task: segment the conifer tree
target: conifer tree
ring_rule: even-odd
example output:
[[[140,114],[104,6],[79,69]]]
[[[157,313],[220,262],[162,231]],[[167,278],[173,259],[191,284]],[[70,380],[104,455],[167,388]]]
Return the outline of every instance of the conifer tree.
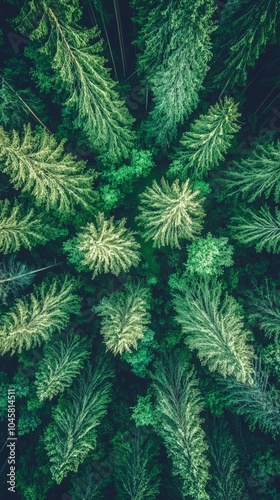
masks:
[[[106,413],[108,403],[110,399],[110,389],[111,385],[109,379],[113,376],[107,360],[103,357],[99,357],[96,362],[94,368],[90,367],[83,373],[83,377],[77,380],[72,388],[67,390],[67,393],[60,400],[53,413],[53,420],[46,429],[44,436],[44,445],[51,464],[51,473],[54,480],[59,484],[66,475],[71,471],[76,472],[79,466],[85,459],[91,450],[95,450],[97,439],[97,432],[96,428]]]
[[[149,320],[148,305],[146,301],[148,290],[137,284],[128,284],[124,291],[116,292],[107,297],[103,298],[95,310],[102,318],[101,334],[103,335],[107,349],[113,352],[113,354],[121,354],[126,351],[130,352],[132,348],[137,349],[137,341],[143,337]]]
[[[4,200],[0,200],[0,250],[5,254],[18,251],[22,247],[29,249],[39,244],[44,244],[47,240],[44,229],[42,227],[42,219],[34,214],[34,210],[30,208],[27,214],[23,213],[22,207],[16,199],[12,205],[8,199]]]
[[[17,260],[16,259],[15,255],[8,258],[4,258],[0,263],[0,301],[7,305],[7,299],[11,294],[13,298],[17,297],[23,289],[30,285],[33,281],[35,272],[25,264]]]
[[[243,383],[231,377],[219,380],[219,386],[222,392],[226,407],[230,409],[239,415],[243,415],[248,423],[251,430],[255,430],[256,424],[265,433],[270,432],[274,437],[280,434],[280,391],[268,382],[268,373],[262,367],[259,359],[255,364],[253,378],[253,385],[247,382]]]
[[[240,474],[240,465],[237,450],[225,420],[221,419],[215,419],[214,421],[210,420],[209,425],[210,429],[208,442],[209,444],[209,449],[208,453],[210,458],[211,468],[211,481],[209,484],[210,498],[217,500],[235,499],[236,500],[248,500],[248,496],[245,492],[245,486]]]
[[[230,146],[234,135],[240,128],[236,121],[240,114],[232,98],[225,98],[224,101],[220,101],[213,106],[210,107],[206,115],[201,115],[191,126],[190,131],[184,133],[180,142],[182,147],[177,153],[169,169],[169,173],[179,175],[181,179],[185,179],[189,176],[193,179],[201,179],[205,177],[208,171],[218,166],[221,161],[225,158],[225,154]]]
[[[229,51],[228,57],[223,57],[223,68],[216,79],[216,85],[223,85],[229,82],[232,89],[236,85],[245,86],[247,79],[247,73],[249,68],[253,68],[267,45],[275,43],[277,38],[277,29],[280,18],[280,4],[279,0],[260,0],[256,2],[253,0],[242,0],[238,2],[234,0],[229,0],[226,4],[222,18],[221,27],[222,31],[226,37],[225,41],[220,40],[218,32],[219,52],[224,54],[224,49],[229,46]],[[229,45],[228,37],[228,31],[230,25],[231,44]]]
[[[261,286],[255,285],[254,289],[246,294],[249,304],[249,319],[253,324],[257,324],[259,328],[263,331],[268,338],[274,338],[278,341],[280,334],[280,293],[275,284],[267,279]]]
[[[252,383],[252,365],[253,349],[247,342],[248,333],[243,328],[243,319],[240,311],[240,307],[233,297],[226,294],[222,301],[222,285],[215,280],[211,281],[202,279],[192,283],[183,296],[177,295],[174,302],[177,315],[176,319],[186,336],[185,342],[191,350],[197,350],[199,358],[203,364],[207,364],[210,371],[217,371],[225,377],[231,375],[241,382]]]
[[[51,399],[60,392],[62,392],[71,385],[73,380],[81,370],[85,359],[89,356],[89,352],[87,342],[72,332],[64,340],[56,341],[53,345],[48,344],[46,345],[43,359],[39,363],[35,384],[37,388],[37,395],[40,401],[47,399]]]
[[[159,248],[163,246],[169,245],[173,248],[181,248],[179,240],[186,239],[192,240],[199,235],[202,229],[202,221],[205,214],[202,207],[203,199],[198,198],[199,190],[192,191],[189,186],[189,181],[180,184],[178,178],[170,185],[163,177],[160,185],[154,180],[152,186],[147,188],[140,196],[140,214],[137,219],[143,228],[142,233],[145,240],[153,239],[153,246]]]
[[[178,125],[183,123],[198,104],[198,95],[208,68],[208,63],[211,57],[211,49],[210,36],[214,29],[212,18],[215,8],[214,2],[202,0],[196,1],[185,0],[173,2],[167,2],[163,0],[159,2],[151,1],[146,6],[140,0],[134,0],[133,4],[136,9],[135,20],[141,24],[137,42],[141,52],[139,56],[139,70],[143,72],[152,91],[154,107],[150,114],[147,125],[149,137],[158,144],[164,148],[175,138]]]
[[[0,158],[4,163],[3,172],[9,175],[11,182],[15,188],[34,195],[37,205],[44,205],[47,210],[52,208],[62,212],[68,212],[72,210],[74,205],[79,204],[89,210],[96,198],[91,185],[95,176],[94,170],[85,172],[85,162],[76,160],[71,154],[65,153],[63,148],[65,141],[58,143],[54,137],[42,129],[36,133],[32,133],[31,126],[27,124],[24,128],[22,139],[15,130],[11,135],[0,128]]]
[[[12,310],[7,313],[1,318],[0,334],[0,354],[2,355],[10,351],[12,355],[16,352],[20,352],[24,349],[28,350],[40,344],[44,341],[48,340],[53,333],[61,331],[67,325],[71,313],[77,313],[79,301],[77,296],[73,294],[74,286],[74,281],[66,274],[62,279],[56,278],[51,281],[45,280],[41,285],[33,287],[35,291],[28,296],[17,300],[15,305]]]
[[[202,422],[200,415],[203,408],[203,404],[196,375],[193,369],[182,355],[177,354],[155,364],[156,369],[153,378],[153,385],[156,396],[156,413],[158,417],[157,431],[162,437],[173,465],[173,474],[182,478],[184,495],[195,500],[206,500],[210,498],[205,489],[209,476],[209,463],[205,453],[207,449],[204,432],[201,426]]]
[[[81,27],[76,24],[81,17],[81,10],[76,2],[54,2],[29,3],[28,7],[24,7],[16,23],[22,28],[26,24],[26,17],[36,14],[40,19],[37,28],[30,33],[31,40],[36,42],[33,51],[27,51],[39,62],[37,72],[42,83],[43,77],[40,67],[42,62],[35,53],[44,54],[50,65],[53,73],[51,84],[54,90],[68,97],[64,103],[65,114],[74,116],[73,125],[86,133],[91,146],[109,160],[115,162],[124,157],[128,157],[133,144],[134,135],[131,130],[133,119],[128,112],[115,89],[115,83],[110,76],[109,71],[105,66],[105,58],[101,55],[102,45],[97,28],[87,29]]]
[[[263,143],[257,142],[252,152],[238,162],[233,162],[233,168],[228,172],[224,181],[224,187],[226,194],[230,196],[237,195],[249,202],[252,202],[261,196],[268,198],[272,193],[276,202],[280,202],[280,162],[279,158],[280,152],[280,140],[274,143]]]
[[[127,432],[114,441],[115,460],[114,461],[114,474],[118,500],[152,500],[156,499],[159,492],[159,468],[156,455],[158,451],[150,436],[146,436],[140,429],[136,429],[132,436]]]
[[[138,251],[140,246],[136,241],[132,232],[125,228],[126,219],[122,219],[118,221],[114,222],[114,218],[106,219],[103,213],[97,214],[95,223],[88,223],[83,232],[78,234],[77,239],[77,247],[83,256],[82,264],[89,267],[93,272],[93,278],[103,272],[107,273],[110,272],[117,275],[122,271],[126,272],[132,266],[137,265],[140,259]]]
[[[275,216],[272,215],[267,205],[265,205],[256,212],[248,208],[243,210],[241,214],[232,218],[231,226],[233,238],[237,239],[242,244],[253,246],[255,246],[257,252],[261,252],[264,248],[267,252],[280,253],[280,211],[275,210]]]

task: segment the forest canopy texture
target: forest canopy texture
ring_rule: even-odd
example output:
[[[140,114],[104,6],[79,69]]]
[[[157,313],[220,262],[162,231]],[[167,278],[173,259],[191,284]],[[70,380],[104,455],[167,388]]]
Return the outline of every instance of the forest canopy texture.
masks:
[[[1,473],[0,499],[42,500],[280,500],[280,72],[280,0],[2,0],[1,5],[0,40],[0,369]]]

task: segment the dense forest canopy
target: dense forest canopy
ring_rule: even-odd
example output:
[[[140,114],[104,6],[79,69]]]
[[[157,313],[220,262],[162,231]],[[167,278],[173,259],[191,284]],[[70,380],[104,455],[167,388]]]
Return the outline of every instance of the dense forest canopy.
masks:
[[[1,4],[0,49],[0,337],[1,497],[28,500],[250,500],[280,500],[280,202],[280,0],[2,0]]]

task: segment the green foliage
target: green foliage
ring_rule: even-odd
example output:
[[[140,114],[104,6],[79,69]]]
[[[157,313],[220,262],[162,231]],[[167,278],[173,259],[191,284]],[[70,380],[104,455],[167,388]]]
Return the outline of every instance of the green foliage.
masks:
[[[19,261],[17,261],[15,255],[8,258],[4,258],[0,263],[0,299],[6,306],[8,303],[7,298],[12,295],[14,299],[19,295],[22,290],[29,286],[33,282],[34,278],[34,274],[29,274],[32,272],[32,268],[29,267],[25,264]]]
[[[22,436],[31,432],[35,430],[41,424],[41,420],[36,410],[30,411],[28,411],[26,407],[25,407],[18,419],[17,424],[17,428],[19,436]]]
[[[202,229],[202,221],[205,214],[202,207],[203,199],[198,199],[199,191],[192,191],[189,187],[189,182],[188,180],[180,185],[178,178],[171,185],[162,177],[160,186],[154,179],[152,186],[147,188],[140,196],[140,214],[137,218],[142,228],[142,233],[145,240],[153,239],[153,247],[160,247],[169,245],[173,248],[181,248],[180,243],[180,239],[187,239],[191,240],[198,236]]]
[[[226,406],[239,415],[243,415],[248,423],[251,430],[255,430],[256,424],[265,433],[270,432],[275,438],[280,432],[280,391],[268,383],[268,375],[258,362],[255,365],[253,385],[247,382],[243,383],[233,378],[227,378],[218,382],[222,391]]]
[[[204,432],[201,426],[202,422],[200,415],[203,408],[203,404],[194,370],[186,361],[183,354],[178,354],[162,361],[158,361],[155,365],[156,369],[153,378],[153,385],[156,396],[156,410],[158,417],[157,431],[162,437],[168,453],[172,461],[175,476],[179,475],[183,481],[183,492],[185,496],[198,500],[205,500],[210,498],[205,489],[209,476],[209,464],[205,453],[207,449]]]
[[[249,467],[251,474],[253,484],[257,486],[257,493],[264,499],[271,499],[276,500],[279,496],[277,489],[273,487],[274,478],[280,475],[280,461],[279,457],[272,454],[271,447],[264,453],[257,453]]]
[[[280,292],[276,289],[276,285],[271,280],[270,283],[267,279],[260,287],[256,285],[252,291],[247,293],[247,297],[249,300],[249,318],[252,323],[258,325],[268,338],[274,338],[278,340],[280,333]]]
[[[64,152],[64,140],[58,144],[55,138],[43,129],[32,134],[31,126],[27,124],[24,128],[22,140],[16,130],[10,135],[0,128],[0,138],[1,142],[0,157],[4,163],[3,172],[8,174],[14,187],[30,194],[35,197],[37,206],[43,205],[48,210],[52,208],[62,212],[72,211],[75,204],[80,204],[86,209],[90,209],[96,197],[91,186],[95,177],[94,171],[85,171],[85,161],[77,162],[73,155]]]
[[[245,86],[247,79],[247,73],[248,69],[254,67],[258,59],[268,44],[272,44],[276,42],[277,28],[280,17],[280,5],[279,0],[261,0],[257,2],[253,0],[242,0],[238,2],[235,0],[229,0],[226,5],[225,12],[222,19],[225,24],[224,28],[226,31],[227,39],[223,44],[219,43],[219,52],[224,55],[224,49],[229,43],[228,38],[228,30],[230,26],[231,42],[229,46],[229,52],[228,57],[223,57],[223,69],[216,79],[216,85],[223,85],[228,79],[232,88],[236,85]]]
[[[136,266],[140,259],[138,251],[139,245],[134,238],[133,233],[125,228],[126,219],[124,218],[114,223],[114,218],[106,219],[103,213],[99,213],[96,217],[95,223],[89,223],[82,233],[78,234],[78,251],[83,254],[83,259],[82,264],[86,266],[93,271],[93,278],[102,272],[106,273],[110,272],[117,275],[122,271],[127,272],[131,266]]]
[[[225,193],[230,196],[237,195],[250,202],[261,196],[268,198],[273,192],[276,203],[280,201],[280,164],[279,160],[280,148],[280,139],[276,142],[271,144],[257,142],[252,152],[238,162],[234,161],[232,165],[232,169],[228,172],[224,184]]]
[[[137,403],[133,409],[132,418],[135,422],[136,427],[143,426],[149,426],[147,425],[156,426],[156,417],[154,405],[152,403],[151,398],[151,394],[148,392],[146,396],[137,396]]]
[[[117,436],[114,440],[114,450],[115,454],[114,467],[114,474],[118,500],[152,500],[156,499],[159,492],[159,467],[157,461],[157,457],[158,451],[150,436],[145,435],[140,429],[136,429],[132,435],[127,432],[120,436]]]
[[[121,354],[126,351],[130,352],[131,348],[138,349],[138,341],[144,337],[146,327],[149,322],[149,315],[147,310],[148,306],[147,299],[148,290],[140,285],[136,284],[127,284],[124,291],[114,293],[109,296],[102,299],[99,305],[93,309],[102,317],[102,325],[101,330],[107,350],[112,351],[114,355]]]
[[[280,249],[280,211],[275,210],[275,216],[272,215],[267,205],[265,205],[256,212],[248,208],[243,210],[241,214],[232,218],[231,225],[232,235],[239,243],[251,246],[255,246],[257,252],[261,252],[264,248],[268,252],[279,253]]]
[[[210,36],[214,29],[214,24],[211,18],[215,8],[214,2],[202,0],[198,2],[193,0],[181,0],[180,5],[164,1],[158,2],[149,2],[149,6],[142,7],[141,2],[133,1],[134,5],[139,8],[139,14],[135,19],[140,23],[140,31],[138,37],[137,44],[142,52],[139,56],[139,63],[140,69],[144,74],[152,90],[154,107],[150,113],[147,126],[148,136],[164,149],[177,134],[177,127],[185,121],[198,104],[198,95],[208,68],[208,62],[211,57],[211,47]]]
[[[60,399],[58,404],[53,411],[53,420],[46,429],[44,436],[44,445],[51,464],[50,468],[53,479],[59,484],[66,475],[71,471],[77,472],[79,464],[83,462],[91,450],[95,450],[97,438],[97,432],[96,428],[106,413],[108,403],[110,399],[110,389],[111,385],[109,381],[112,375],[108,362],[104,357],[99,357],[96,362],[94,368],[89,368],[83,373],[83,377],[76,381],[72,389],[68,389],[66,396]]]
[[[39,8],[31,3],[31,9],[37,10],[41,9],[41,20],[37,29],[33,30],[30,36],[31,40],[40,40],[38,51],[48,59],[53,73],[51,84],[55,91],[68,96],[64,103],[65,113],[74,116],[73,126],[84,131],[88,138],[91,146],[106,158],[115,162],[123,158],[128,157],[133,144],[134,136],[130,129],[133,121],[115,89],[115,83],[111,78],[108,70],[105,66],[105,58],[101,55],[102,45],[97,28],[87,29],[77,26],[75,19],[69,19],[70,15],[65,13],[62,2],[54,3],[50,7],[48,2],[42,2]],[[39,69],[39,78],[44,79]]]
[[[240,128],[236,121],[240,115],[237,107],[232,98],[227,98],[210,107],[206,115],[201,115],[191,126],[190,131],[184,133],[180,142],[182,148],[178,151],[176,156],[169,169],[170,173],[178,175],[181,179],[185,179],[190,176],[193,179],[201,179],[205,177],[208,171],[218,166],[220,162],[225,159],[225,154],[228,150],[231,144],[234,135]]]
[[[233,263],[232,257],[233,251],[233,247],[228,244],[228,238],[224,237],[215,238],[209,232],[205,238],[200,238],[187,247],[188,259],[186,265],[187,274],[192,275],[190,276],[196,275],[200,277],[206,278],[211,276],[220,275],[223,273],[223,267],[230,267]]]
[[[151,329],[147,329],[143,337],[139,341],[137,345],[137,351],[125,351],[121,357],[131,365],[131,371],[136,375],[142,377],[146,377],[148,373],[147,368],[149,364],[154,358],[154,351],[156,347],[158,347],[154,339],[155,334]]]
[[[26,121],[30,120],[31,110],[34,114],[34,108],[36,113],[42,114],[43,108],[41,103],[38,98],[35,97],[30,88],[16,90],[14,83],[10,84],[7,80],[2,77],[0,85],[0,123],[10,129],[16,127],[21,128]]]
[[[34,210],[30,208],[26,214],[17,200],[16,199],[12,205],[8,199],[0,200],[0,250],[5,254],[18,251],[22,246],[29,249],[39,244],[44,244],[47,239],[45,235],[45,228],[42,228],[42,222],[41,217],[34,215]]]
[[[37,345],[40,345],[44,340],[48,340],[53,333],[62,330],[68,322],[71,313],[77,313],[79,308],[79,301],[77,296],[73,294],[74,286],[74,280],[67,275],[62,278],[55,278],[51,280],[45,280],[41,285],[34,287],[34,292],[28,296],[17,300],[15,305],[12,310],[5,314],[1,319],[0,342],[0,354],[2,355],[10,351],[13,355],[17,350],[19,353],[24,349],[28,350]]]
[[[208,453],[210,458],[211,466],[211,481],[209,485],[210,498],[217,500],[233,499],[236,500],[246,500],[249,498],[245,491],[244,482],[240,476],[240,465],[237,450],[232,437],[224,420],[218,419],[220,420],[215,419],[214,422],[210,421],[211,432],[209,434],[209,449]]]
[[[82,368],[85,360],[89,355],[87,340],[81,338],[73,332],[67,336],[65,340],[58,341],[51,345],[46,344],[43,360],[39,362],[38,370],[36,373],[36,380],[35,384],[37,388],[37,395],[40,401],[47,399],[51,399],[60,392],[62,392],[71,385],[74,378],[78,375]]]
[[[252,383],[252,367],[251,362],[253,355],[253,348],[247,343],[248,332],[243,329],[243,319],[240,307],[233,297],[226,293],[222,301],[222,285],[215,280],[211,281],[202,279],[192,283],[184,295],[176,295],[174,302],[177,315],[176,320],[181,325],[183,332],[186,336],[185,342],[191,350],[197,350],[199,358],[203,365],[207,364],[210,371],[217,371],[225,377],[232,375],[240,382]]]
[[[102,464],[98,463],[99,464],[92,463],[92,459],[88,463],[84,462],[79,468],[78,472],[72,476],[71,482],[72,486],[69,493],[73,499],[78,500],[104,500],[104,494],[103,490],[106,485],[110,480],[110,475],[107,471],[108,464],[106,462],[104,465],[105,473],[103,470]]]

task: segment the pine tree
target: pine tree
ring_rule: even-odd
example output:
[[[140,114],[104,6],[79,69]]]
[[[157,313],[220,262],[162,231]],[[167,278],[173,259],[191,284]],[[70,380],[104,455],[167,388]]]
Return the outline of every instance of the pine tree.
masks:
[[[268,338],[274,338],[278,340],[280,333],[280,292],[276,288],[275,283],[267,280],[260,286],[255,285],[254,290],[246,294],[246,299],[248,299],[249,311],[249,319],[253,324],[257,324],[259,328],[263,331]]]
[[[77,22],[81,17],[81,11],[76,2],[51,2],[29,3],[28,8],[24,7],[18,19],[18,26],[26,25],[26,18],[34,13],[41,16],[38,27],[30,33],[30,40],[39,42],[29,52],[33,58],[38,59],[37,73],[42,82],[44,74],[40,74],[42,62],[37,56],[36,51],[44,55],[51,67],[52,77],[50,84],[56,92],[62,93],[63,99],[68,96],[64,104],[64,114],[74,117],[73,123],[74,127],[83,130],[86,134],[92,147],[109,160],[115,162],[124,157],[128,157],[133,144],[134,136],[130,129],[133,121],[115,89],[115,83],[111,78],[108,70],[105,66],[105,58],[101,55],[102,45],[97,28],[87,29],[77,26]]]
[[[268,382],[268,373],[263,369],[259,360],[255,363],[254,372],[254,377],[253,384],[243,383],[231,377],[219,380],[219,387],[222,391],[226,407],[232,410],[238,415],[243,415],[248,423],[251,430],[255,430],[256,424],[265,433],[270,432],[275,438],[280,432],[280,391]]]
[[[263,143],[257,142],[252,152],[247,157],[243,158],[238,162],[233,162],[233,167],[227,174],[224,180],[224,187],[226,194],[230,196],[237,195],[249,202],[253,202],[257,198],[261,196],[268,198],[273,192],[276,203],[280,201],[280,163],[279,159],[280,151],[280,140],[274,143]]]
[[[12,205],[8,199],[0,200],[0,250],[5,254],[18,251],[22,247],[29,249],[39,244],[44,244],[47,240],[44,228],[42,228],[42,222],[41,218],[35,215],[33,209],[29,209],[27,214],[23,213],[22,207],[16,199]]]
[[[79,466],[85,459],[91,450],[95,450],[97,438],[97,432],[96,428],[106,413],[108,403],[110,399],[110,389],[111,385],[109,380],[112,376],[112,372],[109,367],[108,362],[104,357],[99,357],[96,362],[94,368],[90,367],[83,373],[83,377],[76,381],[73,388],[67,390],[67,394],[61,398],[53,413],[53,420],[46,429],[44,436],[44,445],[51,464],[50,468],[53,479],[59,484],[66,475],[71,471],[76,472]]]
[[[135,19],[140,23],[140,31],[136,42],[142,53],[139,57],[140,72],[143,72],[152,91],[154,107],[150,114],[148,121],[148,134],[151,139],[164,148],[175,138],[178,125],[183,123],[198,104],[198,95],[208,68],[208,63],[211,57],[211,47],[210,36],[214,29],[212,18],[215,8],[214,2],[202,0],[196,1],[185,0],[173,2],[167,2],[163,0],[159,2],[152,1],[143,6],[143,2],[136,0],[132,4],[136,7],[136,14]]]
[[[219,52],[223,54],[223,68],[216,79],[216,85],[223,85],[229,82],[232,89],[236,85],[246,86],[248,68],[253,68],[260,56],[264,51],[267,45],[275,43],[277,35],[277,29],[280,18],[280,4],[279,0],[259,0],[256,2],[253,0],[229,0],[226,5],[222,19],[221,28],[226,38],[226,41],[220,40],[218,32]],[[229,45],[228,36],[228,32],[229,26],[231,34],[228,58],[224,56],[224,49]]]
[[[245,492],[244,482],[241,477],[240,470],[241,469],[238,456],[237,450],[225,420],[220,419],[208,422],[210,430],[208,442],[209,444],[209,449],[208,453],[210,458],[211,468],[211,481],[209,485],[210,498],[217,500],[224,500],[228,499],[241,500],[248,500],[248,496]]]
[[[264,248],[267,252],[280,253],[280,211],[275,210],[275,216],[272,215],[267,205],[262,206],[258,212],[252,210],[248,208],[243,210],[241,215],[233,217],[231,224],[232,235],[239,243],[252,246],[255,246],[257,252],[261,252]]]
[[[152,500],[156,499],[159,492],[159,468],[156,455],[158,451],[150,436],[146,436],[140,429],[136,429],[132,436],[127,432],[122,435],[117,440],[115,437],[114,444],[115,459],[114,462],[114,474],[118,500]]]
[[[179,175],[181,179],[185,179],[189,176],[193,179],[203,179],[206,175],[208,171],[218,166],[220,162],[224,160],[225,155],[231,144],[233,136],[240,128],[236,121],[240,114],[232,98],[225,98],[225,99],[210,107],[206,115],[201,115],[191,126],[190,131],[184,133],[180,142],[182,147],[177,153],[169,169],[169,173]]]
[[[89,355],[87,342],[72,332],[65,340],[57,341],[53,345],[46,344],[43,360],[39,362],[35,384],[37,388],[37,395],[40,401],[47,399],[51,399],[59,393],[63,391],[72,384],[73,379],[78,375],[82,368],[85,360]]]
[[[248,332],[243,330],[243,320],[238,303],[227,293],[222,301],[222,285],[214,279],[213,281],[205,280],[200,280],[192,283],[184,295],[177,295],[174,302],[177,315],[176,320],[181,326],[186,338],[185,342],[191,350],[197,350],[199,358],[203,364],[207,364],[210,371],[217,371],[225,377],[232,374],[238,381],[252,383],[252,369],[251,360],[253,356],[253,349],[247,343]]]
[[[137,349],[137,341],[143,337],[149,320],[147,298],[148,290],[137,284],[128,284],[124,291],[116,292],[107,297],[103,298],[95,310],[102,318],[101,334],[103,335],[107,349],[113,352],[113,354],[121,354],[126,351],[130,352],[132,348]]]
[[[231,266],[233,263],[232,257],[233,249],[232,245],[228,245],[228,238],[222,237],[217,238],[208,233],[205,238],[200,237],[199,239],[188,246],[187,250],[188,256],[187,263],[185,264],[187,273],[188,275],[193,276],[197,275],[199,277],[205,278],[219,275],[223,273],[223,267]]]
[[[92,188],[92,184],[95,177],[94,171],[85,171],[85,162],[76,160],[71,154],[65,153],[63,148],[66,141],[62,141],[58,144],[55,138],[42,129],[36,133],[32,133],[31,126],[29,125],[24,127],[22,140],[16,130],[10,135],[0,128],[0,158],[4,163],[3,172],[9,175],[11,182],[15,188],[29,193],[35,197],[37,205],[44,205],[47,210],[52,208],[61,212],[67,212],[72,211],[75,204],[80,204],[83,208],[90,209],[96,198]]]
[[[93,272],[93,278],[103,272],[107,273],[110,272],[117,275],[122,271],[127,272],[131,266],[136,266],[140,259],[138,251],[139,245],[134,238],[133,233],[125,228],[126,219],[122,219],[118,221],[114,222],[114,218],[106,219],[103,213],[99,213],[96,217],[95,223],[88,223],[84,231],[77,236],[77,247],[83,256],[82,264],[89,267]]]
[[[140,214],[137,219],[143,228],[142,233],[145,240],[153,239],[153,246],[159,248],[163,246],[169,245],[173,248],[181,248],[179,240],[186,239],[192,240],[199,235],[202,229],[202,221],[205,214],[202,208],[202,204],[205,199],[198,198],[199,190],[193,191],[189,188],[189,182],[188,180],[180,185],[178,178],[170,185],[163,177],[160,185],[154,180],[152,186],[147,188],[140,196]]]
[[[13,309],[1,317],[0,342],[0,354],[2,355],[10,351],[12,355],[16,352],[20,352],[24,349],[28,350],[40,344],[44,341],[48,340],[53,333],[61,331],[67,325],[71,313],[77,313],[79,301],[77,296],[73,294],[74,284],[73,279],[66,275],[61,279],[56,278],[51,281],[45,280],[41,285],[34,287],[34,292],[28,296],[17,300]]]
[[[185,496],[198,500],[206,500],[210,498],[205,489],[209,476],[209,463],[205,454],[207,447],[205,440],[205,434],[201,426],[202,422],[200,415],[203,408],[203,404],[194,369],[190,367],[183,355],[178,354],[154,364],[156,369],[153,378],[153,385],[156,395],[156,411],[158,418],[157,432],[162,436],[168,454],[172,461],[173,467],[173,475],[182,477],[183,483],[183,492]]]

